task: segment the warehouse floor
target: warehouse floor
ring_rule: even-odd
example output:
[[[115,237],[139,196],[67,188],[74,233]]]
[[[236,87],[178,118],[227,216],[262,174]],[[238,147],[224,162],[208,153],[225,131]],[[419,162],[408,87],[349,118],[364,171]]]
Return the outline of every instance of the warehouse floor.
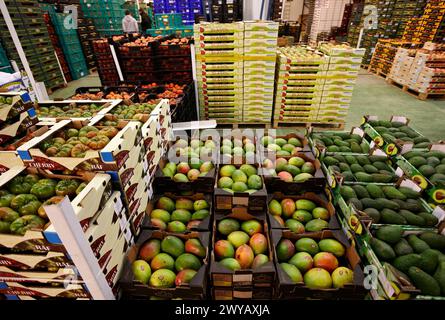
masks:
[[[346,128],[349,129],[353,126],[360,125],[363,115],[377,115],[381,119],[388,119],[392,115],[401,115],[406,116],[411,119],[411,123],[413,127],[426,136],[435,141],[445,139],[445,100],[432,100],[422,101],[404,92],[399,88],[387,84],[384,79],[362,70],[359,75],[354,91],[349,113],[346,123]],[[70,82],[68,86],[53,93],[50,98],[66,98],[74,94],[75,89],[79,87],[92,86],[100,86],[100,81],[96,73],[75,81]]]

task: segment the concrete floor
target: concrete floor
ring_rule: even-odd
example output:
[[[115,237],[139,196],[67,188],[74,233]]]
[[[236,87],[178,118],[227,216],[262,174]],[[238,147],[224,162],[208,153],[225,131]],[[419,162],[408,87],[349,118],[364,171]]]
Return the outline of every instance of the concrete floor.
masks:
[[[392,115],[400,115],[408,117],[411,121],[411,125],[420,132],[434,141],[445,139],[445,100],[435,100],[429,99],[423,102],[404,92],[400,88],[386,84],[385,80],[366,71],[361,70],[355,87],[349,113],[346,122],[346,128],[349,129],[353,126],[360,125],[363,115],[375,115],[382,119],[388,119]],[[53,98],[66,98],[73,95],[76,88],[84,86],[100,86],[100,81],[96,73],[83,78],[69,83],[67,87],[56,91],[50,96]]]

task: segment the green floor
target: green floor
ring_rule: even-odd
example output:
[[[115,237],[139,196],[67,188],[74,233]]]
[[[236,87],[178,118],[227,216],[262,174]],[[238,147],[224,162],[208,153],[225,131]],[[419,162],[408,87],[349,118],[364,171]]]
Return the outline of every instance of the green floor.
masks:
[[[381,78],[365,71],[361,71],[356,84],[346,124],[346,128],[359,125],[363,115],[376,115],[383,119],[388,119],[392,115],[401,115],[406,116],[410,119],[413,127],[431,139],[437,141],[445,138],[445,100],[433,100],[421,101],[397,88],[388,84]],[[100,86],[100,81],[96,73],[89,76],[69,83],[68,87],[62,89],[55,92],[51,97],[54,98],[66,98],[74,94],[76,88],[84,86]]]

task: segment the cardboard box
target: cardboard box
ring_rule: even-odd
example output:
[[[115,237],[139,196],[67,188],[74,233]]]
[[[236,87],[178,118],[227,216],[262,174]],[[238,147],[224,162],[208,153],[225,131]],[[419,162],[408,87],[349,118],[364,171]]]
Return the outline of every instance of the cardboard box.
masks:
[[[73,262],[64,253],[60,252],[48,252],[44,255],[28,254],[17,254],[13,253],[9,254],[0,254],[0,266],[6,266],[10,268],[19,268],[22,270],[45,271],[55,272],[61,268],[67,268],[73,267]]]
[[[106,146],[101,150],[88,150],[83,158],[59,157],[50,157],[43,153],[38,147],[40,143],[50,138],[63,130],[71,128],[82,128],[84,124],[67,120],[62,120],[56,124],[47,132],[41,136],[33,139],[17,149],[20,158],[29,166],[37,168],[42,168],[54,170],[72,170],[77,169],[90,171],[94,170],[103,171],[118,171],[121,166],[125,163],[129,156],[130,150],[139,143],[141,139],[140,130],[142,124],[136,121],[130,122],[112,138]]]
[[[2,282],[0,285],[0,294],[11,295],[25,296],[38,297],[43,299],[48,298],[91,298],[91,297],[87,290],[81,285],[70,284],[65,287],[58,288],[50,286],[48,287],[44,287],[36,286],[38,287],[28,286],[24,285],[24,283],[11,282]]]
[[[202,260],[202,265],[193,278],[190,283],[170,288],[157,288],[145,285],[135,280],[131,265],[138,257],[139,251],[142,245],[150,239],[157,239],[161,240],[170,234],[164,232],[144,230],[141,234],[136,244],[130,248],[124,261],[124,268],[119,283],[122,290],[122,297],[124,300],[131,299],[147,299],[147,297],[154,296],[162,298],[181,298],[185,299],[202,300],[206,299],[207,291],[207,269],[210,253],[210,236],[209,232],[193,232],[185,234],[175,234],[175,236],[180,238],[184,241],[191,239],[198,239],[206,250],[206,255]]]
[[[33,108],[31,108],[20,114],[16,122],[10,123],[6,122],[1,125],[0,132],[0,144],[3,145],[8,141],[14,138],[22,135],[30,128],[37,124],[39,120],[38,119]]]
[[[4,173],[12,168],[17,167],[23,167],[24,165],[21,159],[20,159],[15,151],[0,151],[0,175]]]
[[[0,103],[0,125],[5,122],[32,108],[33,104],[29,95],[27,92],[0,92],[0,97],[1,97],[11,103]]]

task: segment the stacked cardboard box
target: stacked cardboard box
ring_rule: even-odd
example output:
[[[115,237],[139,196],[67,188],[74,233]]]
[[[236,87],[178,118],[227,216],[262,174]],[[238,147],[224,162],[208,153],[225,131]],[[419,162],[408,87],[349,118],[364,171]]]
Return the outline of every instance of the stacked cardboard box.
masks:
[[[242,22],[228,24],[212,23],[203,23],[194,25],[195,52],[197,69],[197,76],[201,119],[216,119],[220,122],[234,123],[242,121],[243,93],[243,71],[244,25]]]
[[[317,122],[318,111],[321,99],[326,72],[328,64],[327,57],[322,54],[314,52],[311,48],[299,46],[301,47],[278,48],[277,65],[276,92],[274,114],[274,126],[278,126],[280,122],[294,122],[298,123],[313,122]]]
[[[418,42],[422,42],[433,41],[443,22],[445,18],[445,1],[441,0],[430,0],[421,16],[412,18],[405,29],[402,39],[408,41]]]
[[[419,93],[430,94],[445,94],[445,46],[442,44],[438,44],[427,42],[422,49],[408,51],[410,50],[399,48],[389,77],[391,80],[403,85]]]
[[[272,117],[272,110],[274,94],[274,85],[277,41],[279,24],[275,22],[244,22],[244,91],[243,114],[243,122],[257,122],[268,123]]]
[[[317,122],[324,123],[345,123],[349,108],[353,91],[353,87],[356,81],[365,50],[352,48],[346,45],[335,45],[328,43],[320,43],[317,49],[328,57],[325,80],[317,118]]]

